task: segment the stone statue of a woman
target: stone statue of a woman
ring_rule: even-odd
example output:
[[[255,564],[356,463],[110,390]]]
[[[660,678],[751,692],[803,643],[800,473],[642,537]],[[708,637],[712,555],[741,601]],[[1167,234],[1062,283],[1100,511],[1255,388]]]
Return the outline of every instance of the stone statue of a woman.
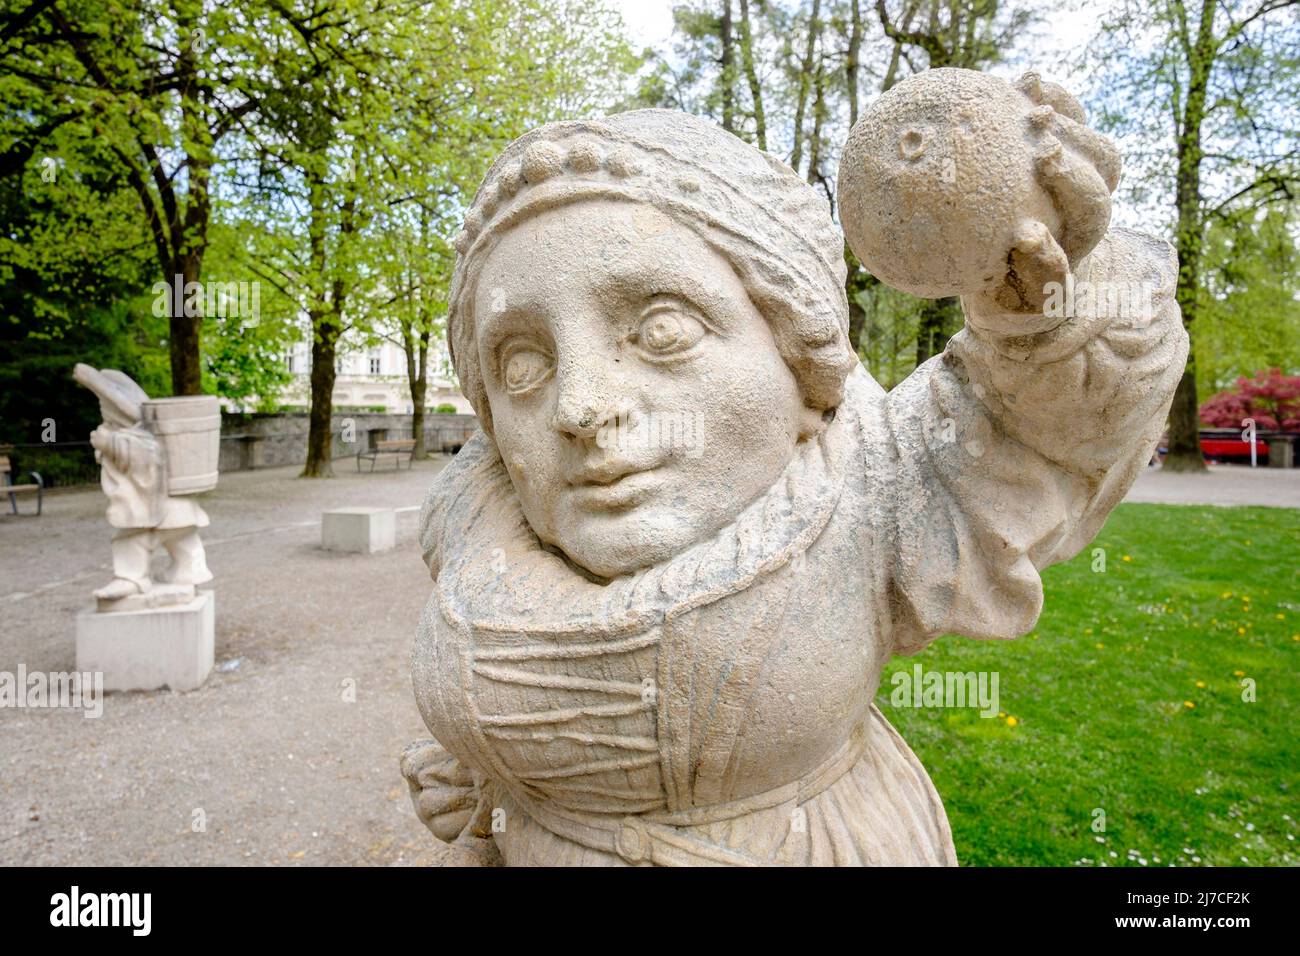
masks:
[[[1112,144],[1086,128],[1077,102],[1031,74],[1015,86],[970,72],[947,70],[918,75],[879,99],[849,138],[839,202],[853,248],[881,279],[928,296],[962,294],[966,329],[888,394],[863,369],[848,338],[843,237],[824,199],[782,162],[697,117],[658,109],[542,126],[512,144],[489,171],[460,234],[447,327],[457,373],[483,428],[438,477],[422,512],[422,546],[435,583],[414,650],[414,690],[434,740],[410,746],[402,761],[420,817],[439,838],[515,865],[955,864],[946,813],[923,767],[872,702],[885,662],[948,633],[1009,640],[1032,629],[1043,604],[1039,570],[1081,550],[1151,456],[1186,357],[1187,341],[1173,297],[1177,261],[1166,242],[1106,226],[1120,162]],[[1146,300],[1106,294],[1113,286],[1145,290]]]

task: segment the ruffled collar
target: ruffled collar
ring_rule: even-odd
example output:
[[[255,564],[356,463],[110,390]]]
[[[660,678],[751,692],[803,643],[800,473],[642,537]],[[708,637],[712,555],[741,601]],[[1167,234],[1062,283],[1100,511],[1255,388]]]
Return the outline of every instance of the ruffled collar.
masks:
[[[539,541],[527,522],[494,442],[479,430],[435,481],[422,508],[420,537],[426,563],[435,577],[437,598],[444,618],[453,626],[504,635],[609,636],[644,630],[675,616],[740,591],[803,554],[824,529],[840,498],[847,464],[859,442],[859,424],[848,401],[819,437],[802,442],[779,479],[725,528],[666,561],[602,584],[589,579]]]

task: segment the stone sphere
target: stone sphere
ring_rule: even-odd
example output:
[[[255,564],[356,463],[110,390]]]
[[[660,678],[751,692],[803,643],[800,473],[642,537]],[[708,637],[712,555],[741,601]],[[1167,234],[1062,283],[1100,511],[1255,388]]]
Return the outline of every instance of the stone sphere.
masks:
[[[972,293],[994,287],[1006,274],[1006,260],[1017,224],[1037,203],[1029,113],[1035,104],[1006,81],[974,71],[946,68],[921,72],[898,83],[872,103],[851,130],[839,167],[838,194],[840,215],[847,242],[867,270],[887,284],[925,299]]]

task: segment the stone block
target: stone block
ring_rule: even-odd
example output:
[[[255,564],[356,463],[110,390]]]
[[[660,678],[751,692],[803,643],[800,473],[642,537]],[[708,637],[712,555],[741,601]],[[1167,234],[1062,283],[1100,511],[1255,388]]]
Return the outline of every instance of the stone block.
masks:
[[[324,513],[322,519],[322,548],[326,550],[362,553],[375,553],[390,550],[395,546],[395,512],[389,508],[353,507],[332,510]]]
[[[79,614],[76,621],[76,665],[78,672],[103,672],[105,690],[153,690],[165,687],[178,692],[199,688],[212,670],[214,659],[214,593],[201,590],[190,602],[154,608],[106,612],[88,610]]]

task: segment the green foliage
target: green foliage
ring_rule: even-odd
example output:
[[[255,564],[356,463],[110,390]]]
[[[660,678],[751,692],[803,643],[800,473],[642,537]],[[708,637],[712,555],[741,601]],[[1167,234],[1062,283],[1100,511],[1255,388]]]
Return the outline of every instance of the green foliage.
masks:
[[[1087,551],[1044,574],[1046,605],[1035,632],[1014,642],[982,642],[947,636],[915,658],[898,658],[886,668],[878,703],[928,768],[947,808],[960,861],[966,865],[1140,865],[1132,850],[1152,865],[1297,865],[1295,796],[1300,785],[1300,748],[1293,730],[1300,713],[1292,690],[1300,645],[1300,511],[1280,508],[1230,508],[1121,504]],[[927,670],[998,672],[1001,719],[983,719],[976,710],[890,708],[891,675],[918,662]],[[1106,832],[1093,832],[1094,809],[1105,810]],[[1244,678],[1255,681],[1257,701],[1243,701]],[[1105,572],[1098,574],[1092,548],[1105,549]]]
[[[169,369],[165,348],[166,320],[154,320],[148,311],[148,298],[126,299],[104,305],[57,301],[57,318],[37,318],[14,307],[8,295],[0,295],[0,349],[9,357],[0,366],[0,441],[29,443],[39,441],[47,419],[54,420],[57,441],[83,440],[100,421],[99,406],[93,395],[76,385],[70,375],[77,362],[122,370],[137,380],[152,395],[168,393]]]
[[[438,414],[456,414],[457,410],[454,405],[447,403],[441,403],[435,407],[434,412]]]
[[[79,447],[30,445],[14,449],[10,454],[16,481],[24,481],[29,473],[34,472],[40,475],[45,488],[95,484],[100,481],[100,465],[95,461],[93,449],[87,444]],[[0,503],[7,503],[7,499],[0,499]]]
[[[1223,218],[1249,222],[1255,211],[1293,204],[1300,186],[1300,129],[1294,104],[1300,100],[1300,24],[1292,4],[1234,0],[1216,2],[1123,0],[1108,10],[1090,54],[1095,100],[1102,105],[1100,126],[1123,137],[1129,194],[1146,203],[1140,214],[1148,231],[1165,231],[1177,253],[1180,267],[1175,295],[1193,345],[1170,411],[1167,470],[1203,471],[1198,438],[1199,400],[1209,391],[1197,363],[1208,353],[1200,341],[1205,323],[1208,234]],[[1224,374],[1222,363],[1210,373]]]
[[[1205,247],[1205,273],[1198,333],[1195,340],[1199,396],[1203,398],[1233,386],[1236,379],[1266,368],[1281,368],[1300,373],[1300,253],[1296,241],[1297,222],[1293,203],[1262,210],[1248,210],[1212,222],[1207,232]]]
[[[603,4],[568,0],[410,0],[396,6],[379,0],[339,0],[324,7],[301,2],[204,5],[192,0],[67,0],[33,9],[21,0],[0,0],[15,29],[0,52],[0,276],[5,292],[7,340],[25,343],[8,381],[26,383],[23,362],[43,360],[40,343],[67,333],[80,349],[86,322],[106,334],[127,300],[186,265],[201,282],[260,282],[260,316],[200,316],[204,349],[193,356],[204,389],[245,406],[270,409],[287,375],[280,355],[310,317],[309,336],[412,330],[416,342],[438,336],[452,260],[450,241],[478,181],[502,145],[535,124],[607,108],[621,96],[623,81],[640,64],[624,41],[619,17]],[[145,350],[183,340],[146,310],[128,340]],[[6,428],[23,430],[16,398],[6,397]],[[144,354],[137,362],[111,356],[126,371],[143,374]],[[171,390],[151,377],[147,389],[161,395]],[[95,349],[84,349],[76,358],[94,361]]]
[[[951,66],[980,69],[1003,61],[1041,15],[1027,4],[986,2],[982,0],[928,0],[878,3],[841,0],[789,0],[761,3],[694,1],[674,5],[674,55],[652,54],[635,93],[639,105],[672,107],[707,116],[745,140],[770,150],[824,194],[834,213],[838,154],[861,105],[914,70]],[[847,291],[853,310],[850,328],[859,355],[873,375],[889,388],[898,383],[923,359],[942,350],[948,338],[961,328],[962,318],[955,299],[937,305],[879,285],[849,253]]]
[[[145,290],[152,276],[150,252],[142,243],[131,206],[135,199],[95,142],[77,138],[67,124],[57,129],[42,149],[0,181],[0,350],[0,441],[27,443],[40,441],[48,419],[54,422],[57,441],[82,440],[100,420],[93,396],[71,383],[71,369],[79,361],[123,370],[154,394],[167,393],[166,320],[154,320]],[[19,105],[11,78],[0,78],[0,116],[13,116]],[[23,143],[12,128],[0,122],[12,150]]]
[[[249,316],[239,309],[226,309],[226,315],[207,315],[204,320],[204,391],[230,400],[237,407],[270,413],[278,410],[280,392],[293,378],[284,361],[285,351],[303,335],[298,322],[298,304],[274,283],[263,279],[254,267],[248,230],[238,228],[234,209],[222,209],[222,216],[213,227],[203,275],[206,282],[226,285],[240,283],[249,296],[240,300],[243,306],[253,305]]]
[[[1143,216],[1145,229],[1175,237],[1179,161],[1198,165],[1199,188],[1187,227],[1204,227],[1216,214],[1275,200],[1289,201],[1297,184],[1296,147],[1300,132],[1294,105],[1300,98],[1300,20],[1277,6],[1237,0],[1205,5],[1185,0],[1151,3],[1140,0],[1121,0],[1110,7],[1081,59],[1091,80],[1087,98],[1099,128],[1122,138],[1125,166],[1120,196]],[[1195,130],[1185,123],[1192,88],[1204,85],[1206,107]],[[1210,10],[1202,42],[1201,10]]]

